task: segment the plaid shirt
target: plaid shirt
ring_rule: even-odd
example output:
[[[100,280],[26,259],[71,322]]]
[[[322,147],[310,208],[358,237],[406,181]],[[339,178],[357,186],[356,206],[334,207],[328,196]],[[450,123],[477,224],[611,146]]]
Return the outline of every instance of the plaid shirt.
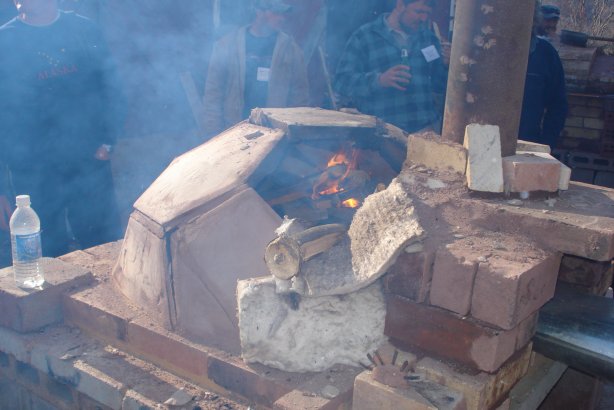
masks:
[[[338,65],[335,80],[335,87],[341,98],[342,105],[348,105],[347,101],[362,112],[376,116],[409,132],[413,132],[428,126],[441,117],[434,103],[434,93],[444,93],[447,81],[447,71],[440,57],[428,63],[421,50],[433,44],[441,56],[441,45],[432,32],[424,30],[409,35],[407,48],[409,57],[410,72],[412,77],[406,91],[402,91],[392,88],[383,88],[378,83],[379,75],[395,65],[401,64],[401,47],[395,39],[385,19],[389,14],[384,14],[374,21],[364,25],[355,32],[349,40]]]

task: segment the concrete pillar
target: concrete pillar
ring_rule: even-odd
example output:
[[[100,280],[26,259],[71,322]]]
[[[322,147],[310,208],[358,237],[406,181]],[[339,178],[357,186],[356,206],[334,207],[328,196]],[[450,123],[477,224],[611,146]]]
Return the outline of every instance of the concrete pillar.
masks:
[[[502,151],[503,156],[513,155],[515,151],[519,126],[535,4],[535,0],[463,0],[456,3],[456,14],[442,135],[444,139],[462,143],[466,125],[473,123],[491,124],[500,126]]]

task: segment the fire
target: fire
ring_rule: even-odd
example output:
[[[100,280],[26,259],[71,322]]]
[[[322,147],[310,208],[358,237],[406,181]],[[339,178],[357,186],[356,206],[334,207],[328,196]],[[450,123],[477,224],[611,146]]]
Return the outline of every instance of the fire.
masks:
[[[352,149],[350,156],[346,155],[346,152],[343,150],[335,154],[327,163],[327,172],[321,175],[325,178],[319,180],[314,187],[314,196],[330,195],[343,192],[343,188],[339,186],[340,184],[356,167],[358,152],[357,150]]]
[[[346,200],[341,203],[341,207],[353,208],[357,208],[360,204],[360,202],[355,198],[351,198],[347,200]]]
[[[329,168],[333,167],[337,165],[349,165],[349,162],[345,154],[346,153],[342,151],[342,152],[337,153],[328,161],[327,166]]]

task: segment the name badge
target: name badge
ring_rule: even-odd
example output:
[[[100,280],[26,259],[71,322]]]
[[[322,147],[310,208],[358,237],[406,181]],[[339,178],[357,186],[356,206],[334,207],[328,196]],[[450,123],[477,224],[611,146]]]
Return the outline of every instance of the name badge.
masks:
[[[441,57],[434,45],[431,45],[427,47],[422,49],[421,51],[423,55],[427,62],[431,62]]]
[[[257,81],[265,82],[269,82],[270,78],[270,68],[260,67],[258,67],[257,72]]]

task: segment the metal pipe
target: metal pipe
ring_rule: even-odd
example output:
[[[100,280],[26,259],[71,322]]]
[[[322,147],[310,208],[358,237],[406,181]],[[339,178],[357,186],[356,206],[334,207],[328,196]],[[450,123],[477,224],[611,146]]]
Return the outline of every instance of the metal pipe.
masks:
[[[519,126],[535,4],[535,0],[464,0],[456,2],[454,34],[453,39],[442,135],[444,139],[462,143],[466,125],[473,123],[491,124],[499,126],[501,134],[502,156],[506,156],[515,154]]]

